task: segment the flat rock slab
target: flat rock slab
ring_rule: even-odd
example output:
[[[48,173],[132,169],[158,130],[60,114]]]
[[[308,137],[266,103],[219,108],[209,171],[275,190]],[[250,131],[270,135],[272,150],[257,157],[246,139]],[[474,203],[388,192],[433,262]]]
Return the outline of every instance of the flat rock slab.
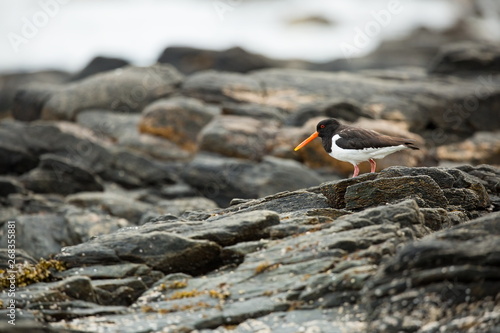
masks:
[[[481,180],[457,169],[437,168],[424,168],[390,167],[378,173],[371,173],[344,180],[322,184],[319,189],[327,199],[330,206],[338,209],[359,210],[365,208],[397,202],[406,199],[416,199],[420,207],[460,209],[464,211],[477,209],[483,210],[491,204],[489,195]]]
[[[143,263],[164,273],[183,272],[194,274],[212,269],[219,264],[221,251],[221,247],[215,243],[207,241],[190,239],[170,233],[162,232],[137,233],[135,229],[129,229],[115,234],[105,235],[75,246],[64,248],[56,259],[63,261],[70,267],[99,264],[134,263]]]

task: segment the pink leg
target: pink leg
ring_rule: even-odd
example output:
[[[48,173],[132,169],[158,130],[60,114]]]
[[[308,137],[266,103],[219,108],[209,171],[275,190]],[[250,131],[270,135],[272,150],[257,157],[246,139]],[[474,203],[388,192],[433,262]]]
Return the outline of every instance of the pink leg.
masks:
[[[358,176],[359,172],[359,167],[356,165],[354,165],[354,173],[352,177],[354,178],[354,177]]]
[[[371,173],[375,172],[376,170],[376,161],[372,159],[369,159],[369,160],[371,167]]]

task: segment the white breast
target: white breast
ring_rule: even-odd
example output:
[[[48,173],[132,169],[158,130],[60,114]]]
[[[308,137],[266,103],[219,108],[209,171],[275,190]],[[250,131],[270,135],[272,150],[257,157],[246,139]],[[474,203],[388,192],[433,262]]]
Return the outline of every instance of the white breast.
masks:
[[[359,150],[357,149],[344,149],[337,146],[336,142],[340,137],[337,133],[332,139],[332,151],[328,154],[336,159],[343,161],[348,162],[354,165],[357,165],[362,162],[367,161],[371,158],[374,159],[381,159],[388,155],[393,153],[408,148],[404,145],[392,146],[388,147],[376,148],[367,148]]]

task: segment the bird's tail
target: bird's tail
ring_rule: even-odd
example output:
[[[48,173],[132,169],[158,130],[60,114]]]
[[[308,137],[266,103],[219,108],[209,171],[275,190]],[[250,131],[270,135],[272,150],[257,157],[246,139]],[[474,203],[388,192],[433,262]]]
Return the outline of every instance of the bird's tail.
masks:
[[[415,150],[419,150],[420,148],[415,145],[415,141],[407,139],[406,141],[405,139],[404,145],[408,148]]]

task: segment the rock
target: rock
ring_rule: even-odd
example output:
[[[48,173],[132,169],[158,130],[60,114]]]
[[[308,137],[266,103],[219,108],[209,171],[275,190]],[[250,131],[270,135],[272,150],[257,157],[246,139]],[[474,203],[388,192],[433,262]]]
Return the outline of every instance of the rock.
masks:
[[[26,190],[21,183],[14,178],[2,176],[0,176],[0,197],[6,197],[10,194],[15,193],[25,194]]]
[[[75,163],[67,158],[51,154],[44,154],[41,157],[39,166],[28,173],[23,175],[20,179],[25,188],[38,193],[56,193],[66,195],[78,192],[89,191],[101,191],[104,189],[100,179],[84,166]]]
[[[230,157],[244,158],[252,160],[259,160],[270,151],[270,146],[274,137],[277,128],[276,124],[247,117],[233,116],[222,116],[215,119],[210,123],[201,131],[199,139],[199,149],[210,152],[219,154]]]
[[[250,117],[261,120],[265,120],[265,119],[278,122],[279,123],[283,123],[285,119],[286,113],[284,110],[275,107],[251,103],[242,103],[222,102],[222,114],[227,115],[243,116]]]
[[[106,110],[90,109],[79,113],[76,117],[76,123],[91,130],[97,137],[110,137],[115,140],[118,141],[122,140],[124,136],[130,135],[133,132],[137,132],[137,128],[141,118],[141,114],[135,114],[115,112]]]
[[[497,212],[456,227],[427,236],[420,241],[406,245],[392,258],[382,266],[372,280],[364,286],[365,301],[370,303],[370,320],[368,328],[373,332],[410,330],[415,331],[420,327],[448,327],[451,331],[459,329],[455,325],[458,319],[464,320],[468,318],[481,327],[492,327],[493,321],[489,314],[499,309],[495,300],[500,292],[498,281],[499,269],[497,263],[500,236],[499,220],[500,214]]]
[[[130,66],[107,72],[97,74],[65,86],[51,93],[49,97],[43,101],[40,118],[47,120],[74,120],[79,112],[88,109],[104,109],[125,112],[140,112],[148,104],[155,100],[172,94],[183,78],[173,67],[166,65],[154,65],[149,67],[136,67]]]
[[[23,249],[29,255],[36,259],[43,258],[47,258],[51,255],[58,253],[62,247],[76,244],[77,240],[71,233],[64,218],[56,214],[46,214],[42,215],[21,215],[16,217],[15,222],[16,248]],[[7,244],[7,223],[2,226],[2,234],[0,237],[1,244]]]
[[[0,96],[0,118],[8,117],[12,115],[12,109],[14,105],[14,99],[18,91],[24,88],[36,85],[40,87],[44,86],[46,90],[48,86],[50,86],[64,83],[69,78],[70,74],[62,71],[52,70],[47,70],[43,71],[26,73],[17,73],[0,75],[0,91],[2,92]],[[23,120],[29,120],[28,118]]]
[[[144,264],[139,264],[127,263],[129,264],[111,265],[98,265],[83,267],[73,268],[63,271],[54,273],[55,277],[63,279],[72,276],[86,276],[92,279],[119,279],[129,277],[141,277],[149,287],[151,285],[163,276],[162,272],[155,271],[146,265]]]
[[[50,153],[70,159],[72,163],[84,166],[91,170],[96,174],[100,174],[111,167],[113,156],[109,149],[107,142],[95,137],[91,131],[73,123],[63,122],[50,122],[41,121],[34,122],[27,126],[21,134],[21,139],[28,148],[31,153],[37,156],[47,153]]]
[[[358,104],[354,100],[336,98],[329,101],[323,101],[319,103],[313,103],[302,107],[295,112],[286,120],[286,124],[290,126],[303,126],[309,119],[317,117],[330,118],[337,118],[351,122],[356,121],[361,116],[370,117],[371,115],[364,112]]]
[[[16,249],[15,257],[16,263],[23,264],[27,263],[30,264],[35,264],[36,260],[24,250],[22,249]],[[1,249],[0,250],[0,259],[2,260],[0,265],[0,269],[4,270],[8,270],[9,266],[9,257],[8,248],[3,248]],[[10,256],[12,256],[11,253]]]
[[[236,197],[243,198],[253,198],[257,196],[256,190],[248,184],[242,182],[242,175],[249,171],[255,166],[254,162],[237,159],[225,158],[214,156],[198,154],[182,171],[181,176],[185,182],[199,191],[204,196],[216,202],[219,206],[223,207],[228,205],[231,199]]]
[[[17,90],[13,98],[12,113],[13,118],[20,121],[25,121],[27,122],[34,121],[41,118],[43,105],[50,99],[51,95],[61,89],[61,85],[57,84],[51,84],[34,82],[24,86]]]
[[[3,121],[0,125],[0,174],[21,174],[31,169],[35,168],[38,163],[38,159],[37,156],[31,153],[27,145],[21,140],[19,140],[19,133],[25,130],[26,126],[23,123]]]
[[[233,215],[220,217],[216,216],[208,219],[202,223],[198,222],[185,222],[173,223],[168,221],[165,224],[160,221],[150,224],[144,226],[145,230],[152,231],[166,231],[181,235],[188,238],[210,240],[222,246],[230,246],[242,242],[258,240],[269,237],[269,232],[268,227],[276,225],[280,223],[279,217],[277,213],[271,211],[261,210],[255,210]]]
[[[396,200],[411,198],[417,199],[420,206],[439,207],[446,207],[448,202],[442,191],[435,181],[429,176],[423,175],[421,176],[390,178],[386,178],[364,181],[363,183],[352,185],[347,188],[345,193],[346,209],[353,210],[375,206]]]
[[[219,107],[210,106],[195,99],[182,97],[174,97],[169,99],[161,99],[149,105],[144,109],[139,126],[140,132],[161,136],[175,143],[184,149],[191,151],[196,150],[197,136],[204,126],[215,116],[220,113]]]
[[[252,103],[263,104],[265,92],[260,82],[251,76],[235,73],[220,72],[209,70],[196,73],[188,76],[182,85],[182,91],[185,95],[200,99],[209,103],[234,102],[248,102]]]
[[[221,250],[220,246],[212,242],[199,240],[193,240],[165,232],[157,232],[139,233],[132,229],[113,234],[100,236],[89,241],[75,246],[64,248],[61,253],[57,255],[56,259],[63,261],[70,267],[75,267],[83,265],[129,263],[143,263],[154,269],[164,273],[183,272],[190,274],[198,274],[214,268],[219,264]]]
[[[66,197],[66,202],[82,208],[98,208],[104,212],[114,216],[123,218],[134,224],[138,224],[143,214],[152,209],[152,205],[143,202],[137,201],[129,197],[114,193],[108,192],[85,192],[72,195]],[[120,226],[123,222],[116,221]]]
[[[405,150],[389,155],[383,159],[377,161],[377,171],[384,169],[393,165],[418,166],[427,166],[436,165],[432,156],[425,147],[422,137],[408,131],[405,125],[391,121],[360,119],[352,125],[359,127],[373,130],[386,135],[410,138],[417,142],[417,146],[422,148],[419,150]],[[344,176],[353,175],[353,168],[352,164],[335,159],[328,155],[325,151],[320,140],[314,140],[306,148],[295,152],[295,156],[302,161],[308,166],[314,168],[327,167]],[[301,129],[294,138],[287,139],[290,151],[304,139],[314,132],[318,122],[325,118],[311,118]],[[360,169],[362,173],[370,171],[370,167],[368,162],[359,164]]]
[[[295,161],[278,158],[269,156],[265,156],[262,161],[243,177],[247,183],[257,187],[257,196],[262,197],[285,191],[291,191],[318,185],[322,182],[318,174]]]
[[[64,203],[64,199],[62,196],[55,194],[46,194],[42,195],[28,192],[27,194],[21,194],[17,193],[9,195],[6,203],[14,209],[14,211],[20,212],[20,211],[26,214],[43,214],[52,213],[60,208]],[[14,214],[10,219],[16,219],[18,214]]]
[[[243,73],[258,69],[270,67],[274,67],[276,62],[268,58],[258,54],[251,53],[239,47],[234,47],[226,50],[220,51],[207,50],[188,47],[174,47],[167,47],[159,57],[158,62],[171,64],[185,74],[190,74],[198,71],[211,69],[215,70],[233,72],[241,72]]]
[[[220,211],[221,213],[236,212],[243,212],[259,210],[270,210],[279,213],[284,213],[308,209],[313,209],[330,208],[325,197],[312,191],[300,190],[290,192],[286,191],[258,199],[245,201],[231,206],[232,207],[225,208]]]
[[[67,222],[69,229],[74,236],[78,237],[79,243],[85,242],[94,237],[105,234],[109,234],[122,228],[131,227],[136,220],[131,218],[132,223],[123,218],[117,218],[113,216],[101,214],[87,210],[74,208],[70,206],[66,210],[64,216]],[[101,208],[106,211],[106,207],[98,207]]]
[[[188,212],[193,211],[210,211],[214,209],[218,208],[218,205],[213,201],[204,197],[187,197],[185,198],[181,198],[169,200],[163,200],[157,203],[157,207],[169,214],[176,216],[180,216]]]
[[[92,287],[96,290],[97,302],[98,304],[107,305],[131,305],[143,292],[147,290],[148,286],[144,283],[140,277],[127,277],[129,278],[113,279],[101,279],[92,281]]]
[[[456,169],[424,168],[390,167],[377,174],[369,174],[351,179],[323,184],[320,189],[328,199],[329,204],[334,208],[359,209],[366,207],[374,206],[409,198],[415,198],[421,207],[439,207],[444,208],[459,207],[464,210],[483,210],[490,205],[490,200],[486,191],[480,180]]]
[[[171,173],[163,163],[159,162],[140,154],[124,150],[119,150],[115,152],[115,159],[113,164],[114,170],[110,169],[105,171],[101,177],[112,180],[127,187],[139,187],[145,184],[151,184],[158,185],[175,183],[176,176]],[[116,169],[120,171],[117,174]]]
[[[79,72],[73,75],[70,79],[70,81],[76,81],[81,80],[93,75],[104,72],[120,68],[129,65],[129,62],[122,59],[99,56],[94,58]]]
[[[462,142],[439,146],[436,150],[437,156],[440,161],[450,161],[455,163],[482,164],[500,165],[500,132],[476,132],[472,137]]]
[[[327,199],[330,206],[338,209],[346,207],[345,195],[347,188],[353,185],[357,184],[362,183],[367,180],[372,180],[376,178],[376,173],[369,173],[367,174],[363,174],[357,177],[327,183],[320,186],[321,192]]]
[[[443,45],[429,67],[429,72],[432,73],[446,74],[469,73],[488,72],[486,73],[500,72],[500,48],[496,44],[484,42],[466,41]]]
[[[266,157],[259,164],[243,160],[200,154],[183,170],[182,178],[206,197],[215,201],[220,206],[225,208],[233,198],[250,199],[287,190],[292,190],[306,186],[313,186],[320,183],[319,176],[295,162],[270,157]]]

